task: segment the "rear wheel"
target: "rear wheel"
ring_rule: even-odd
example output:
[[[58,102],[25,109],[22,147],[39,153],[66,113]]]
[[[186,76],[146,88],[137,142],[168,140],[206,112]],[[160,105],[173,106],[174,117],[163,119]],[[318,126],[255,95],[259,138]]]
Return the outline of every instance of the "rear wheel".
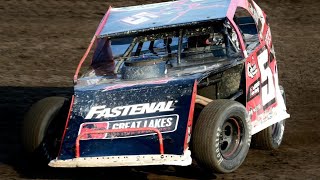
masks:
[[[231,100],[215,100],[207,105],[202,111],[196,123],[194,128],[192,146],[194,155],[197,163],[207,169],[222,173],[228,173],[237,169],[243,162],[248,152],[251,138],[250,133],[250,128],[248,123],[246,120],[246,108],[241,104]]]
[[[285,120],[284,120],[270,126],[254,135],[253,134],[252,140],[252,144],[254,148],[267,150],[271,150],[278,149],[280,146],[283,139],[284,132],[285,128]],[[286,104],[286,98],[284,90],[282,86],[280,86],[280,90]]]
[[[60,140],[64,129],[64,126],[68,111],[69,102],[66,98],[60,97],[49,97],[41,100],[36,103],[30,108],[25,117],[22,132],[22,140],[25,150],[29,153],[36,156],[37,159],[44,163],[47,163],[54,158],[56,158],[59,148],[60,144]]]

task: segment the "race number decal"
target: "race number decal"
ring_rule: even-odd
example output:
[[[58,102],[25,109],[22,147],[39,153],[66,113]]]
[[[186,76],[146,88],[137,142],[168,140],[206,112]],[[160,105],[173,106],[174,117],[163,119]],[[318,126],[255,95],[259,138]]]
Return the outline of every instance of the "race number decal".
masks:
[[[144,12],[122,19],[122,21],[130,24],[135,25],[143,23],[151,19],[156,18],[159,16],[146,12]]]
[[[272,72],[269,65],[269,61],[268,52],[267,48],[264,47],[259,51],[257,56],[258,64],[261,74],[261,96],[263,108],[264,110],[268,108],[270,105],[274,104],[276,100],[275,97],[275,89]]]

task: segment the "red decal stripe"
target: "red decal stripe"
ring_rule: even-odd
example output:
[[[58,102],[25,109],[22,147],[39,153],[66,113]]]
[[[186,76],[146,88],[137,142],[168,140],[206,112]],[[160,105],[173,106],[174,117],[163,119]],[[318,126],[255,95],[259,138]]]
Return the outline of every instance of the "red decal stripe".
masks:
[[[66,132],[70,118],[71,112],[73,107],[74,99],[74,94],[71,99],[71,102],[68,114],[66,121],[66,122],[63,135],[62,135],[59,151],[58,155],[59,157],[62,147],[62,145]]]
[[[186,150],[188,148],[188,144],[189,134],[190,133],[190,137],[191,135],[191,133],[193,121],[194,112],[196,96],[197,94],[197,81],[195,81],[194,84],[192,95],[191,103],[189,113],[188,121],[186,130],[184,146],[184,150]],[[189,131],[188,133],[188,129],[190,129],[190,132]]]

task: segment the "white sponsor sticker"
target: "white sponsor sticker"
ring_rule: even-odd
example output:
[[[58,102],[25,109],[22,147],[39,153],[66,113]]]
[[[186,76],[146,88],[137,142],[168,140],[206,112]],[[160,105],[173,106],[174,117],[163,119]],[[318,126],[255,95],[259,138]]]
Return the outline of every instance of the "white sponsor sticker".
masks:
[[[258,71],[256,64],[254,64],[248,63],[247,65],[247,69],[248,75],[250,78],[254,78]]]
[[[82,123],[79,130],[78,135],[85,133],[87,134],[81,138],[81,140],[98,139],[104,139],[125,138],[150,135],[155,134],[155,131],[145,130],[140,130],[143,128],[153,128],[157,129],[162,133],[167,133],[176,131],[179,119],[179,117],[176,113],[171,115],[158,116],[150,117],[133,119],[123,120],[108,121],[98,122],[90,122]],[[101,134],[89,133],[95,131],[102,131],[105,130],[119,130],[119,132],[109,133],[99,133]],[[131,131],[129,132],[124,129],[136,129],[139,128],[141,129],[138,131]]]

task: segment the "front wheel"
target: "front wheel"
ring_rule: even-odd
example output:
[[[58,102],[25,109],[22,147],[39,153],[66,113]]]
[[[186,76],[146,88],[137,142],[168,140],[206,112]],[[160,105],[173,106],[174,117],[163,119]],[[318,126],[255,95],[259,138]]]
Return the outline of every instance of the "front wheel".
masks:
[[[215,100],[208,104],[202,111],[195,125],[193,135],[192,145],[194,156],[198,164],[203,167],[210,170],[221,173],[227,173],[235,171],[243,162],[248,152],[251,138],[250,133],[250,126],[246,119],[247,115],[245,107],[240,103],[230,100]]]
[[[29,110],[25,116],[22,131],[22,142],[25,149],[29,153],[36,156],[36,158],[44,163],[48,162],[57,156],[60,141],[64,128],[65,121],[67,116],[68,108],[70,103],[66,98],[60,97],[48,97],[39,101],[32,106]]]

